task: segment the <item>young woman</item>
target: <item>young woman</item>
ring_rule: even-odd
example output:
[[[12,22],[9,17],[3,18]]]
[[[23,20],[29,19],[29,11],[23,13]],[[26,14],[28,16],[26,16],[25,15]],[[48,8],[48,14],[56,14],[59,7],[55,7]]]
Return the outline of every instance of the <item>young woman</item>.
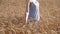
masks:
[[[30,28],[28,28],[30,23],[32,22],[30,21],[34,21],[35,27],[36,29],[40,28],[38,27],[38,23],[40,19],[40,15],[39,12],[40,14],[39,9],[39,2],[36,0],[27,0],[27,4],[26,9],[27,13],[26,11],[26,24],[28,29]],[[37,32],[39,31],[34,31]],[[36,32],[35,34],[37,34]]]
[[[39,4],[37,0],[27,0],[27,6],[26,10],[27,8],[26,17],[26,22],[35,21],[39,21],[40,17],[39,10]]]

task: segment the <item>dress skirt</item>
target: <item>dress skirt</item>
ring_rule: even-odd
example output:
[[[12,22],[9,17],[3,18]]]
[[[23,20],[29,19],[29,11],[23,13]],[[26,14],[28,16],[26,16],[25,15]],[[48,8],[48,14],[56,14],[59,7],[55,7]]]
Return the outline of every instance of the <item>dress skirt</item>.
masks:
[[[40,16],[39,7],[39,3],[37,2],[32,2],[29,9],[28,21],[39,21],[40,20]]]

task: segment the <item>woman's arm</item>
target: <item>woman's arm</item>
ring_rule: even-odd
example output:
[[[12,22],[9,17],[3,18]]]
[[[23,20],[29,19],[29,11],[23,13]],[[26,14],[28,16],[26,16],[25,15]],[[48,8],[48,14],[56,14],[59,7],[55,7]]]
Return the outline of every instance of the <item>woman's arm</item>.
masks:
[[[26,11],[29,12],[30,1],[28,0],[26,0]]]
[[[30,1],[28,0],[26,0],[26,23],[27,23],[29,12]]]

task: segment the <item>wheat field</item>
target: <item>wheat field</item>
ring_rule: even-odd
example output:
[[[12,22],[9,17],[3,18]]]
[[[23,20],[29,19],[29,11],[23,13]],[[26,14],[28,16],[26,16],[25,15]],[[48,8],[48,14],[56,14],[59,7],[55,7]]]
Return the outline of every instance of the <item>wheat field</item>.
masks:
[[[25,16],[26,12],[26,0],[0,0],[0,34],[34,34],[34,28],[31,27],[33,27],[33,23],[31,23],[30,28],[31,29],[27,32],[26,30],[25,23],[25,18],[26,14]],[[40,6],[40,14],[41,18],[39,24],[38,34],[60,34],[60,0],[39,0]]]

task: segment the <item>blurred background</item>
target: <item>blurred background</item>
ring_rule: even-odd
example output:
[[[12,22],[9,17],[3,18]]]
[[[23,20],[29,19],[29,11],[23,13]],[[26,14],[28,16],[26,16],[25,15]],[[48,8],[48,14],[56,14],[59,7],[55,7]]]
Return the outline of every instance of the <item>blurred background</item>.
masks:
[[[25,21],[26,7],[26,0],[0,0],[0,34],[27,34],[25,33],[30,34],[34,34],[34,28],[31,27],[33,27],[33,23],[31,23],[30,28],[31,29],[27,32],[26,33]],[[40,12],[41,18],[39,23],[39,27],[38,34],[60,34],[60,0],[39,0],[40,6]]]

